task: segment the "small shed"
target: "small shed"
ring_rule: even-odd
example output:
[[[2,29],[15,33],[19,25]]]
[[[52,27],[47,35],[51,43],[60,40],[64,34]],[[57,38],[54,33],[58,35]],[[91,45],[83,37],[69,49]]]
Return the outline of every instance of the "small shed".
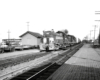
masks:
[[[26,31],[28,32],[26,32],[20,36],[22,45],[28,45],[37,46],[41,43],[42,35],[36,32]]]

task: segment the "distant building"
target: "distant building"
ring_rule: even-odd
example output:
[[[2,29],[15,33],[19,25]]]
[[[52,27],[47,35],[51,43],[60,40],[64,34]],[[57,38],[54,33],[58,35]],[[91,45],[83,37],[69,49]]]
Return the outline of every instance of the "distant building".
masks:
[[[20,43],[21,39],[2,39],[2,42],[7,43],[5,42],[10,42],[10,44],[16,44],[16,45]]]
[[[20,36],[22,45],[36,45],[36,46],[40,44],[42,37],[42,35],[38,33],[29,31],[26,32]]]

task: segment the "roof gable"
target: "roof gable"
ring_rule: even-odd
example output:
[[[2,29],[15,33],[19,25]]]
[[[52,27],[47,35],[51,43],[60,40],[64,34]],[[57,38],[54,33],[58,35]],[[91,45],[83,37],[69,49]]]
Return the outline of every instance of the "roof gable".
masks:
[[[22,37],[28,33],[38,38],[42,38],[43,36],[41,34],[34,32],[28,31],[26,32],[19,37]]]

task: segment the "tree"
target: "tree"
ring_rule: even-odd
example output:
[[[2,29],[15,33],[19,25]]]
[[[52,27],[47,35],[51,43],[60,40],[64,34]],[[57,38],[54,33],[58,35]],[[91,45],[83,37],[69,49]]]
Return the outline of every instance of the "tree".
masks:
[[[99,27],[99,31],[98,42],[100,46],[100,29]]]
[[[100,44],[100,34],[99,32],[98,40],[99,46]]]
[[[64,30],[65,34],[68,34],[68,30],[66,29]]]

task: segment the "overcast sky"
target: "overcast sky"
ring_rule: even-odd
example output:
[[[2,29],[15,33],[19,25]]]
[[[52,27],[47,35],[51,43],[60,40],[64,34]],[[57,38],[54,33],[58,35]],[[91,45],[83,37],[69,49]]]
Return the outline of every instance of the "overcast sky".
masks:
[[[81,39],[83,39],[85,36],[90,34],[90,30],[92,30],[95,28],[92,26],[96,25],[100,26],[100,22],[97,22],[94,20],[99,19],[100,19],[100,15],[95,15],[95,11],[100,11],[100,0],[0,0],[0,39],[8,38],[8,29],[10,32],[10,38],[19,38],[20,35],[27,31],[27,23],[25,22],[30,22],[29,25],[29,29],[30,31],[42,33],[44,29],[45,30],[49,30],[54,29],[55,31],[64,29],[68,29],[69,33]],[[98,33],[98,29],[100,28],[97,28],[96,34]],[[93,31],[92,34],[93,36]]]

